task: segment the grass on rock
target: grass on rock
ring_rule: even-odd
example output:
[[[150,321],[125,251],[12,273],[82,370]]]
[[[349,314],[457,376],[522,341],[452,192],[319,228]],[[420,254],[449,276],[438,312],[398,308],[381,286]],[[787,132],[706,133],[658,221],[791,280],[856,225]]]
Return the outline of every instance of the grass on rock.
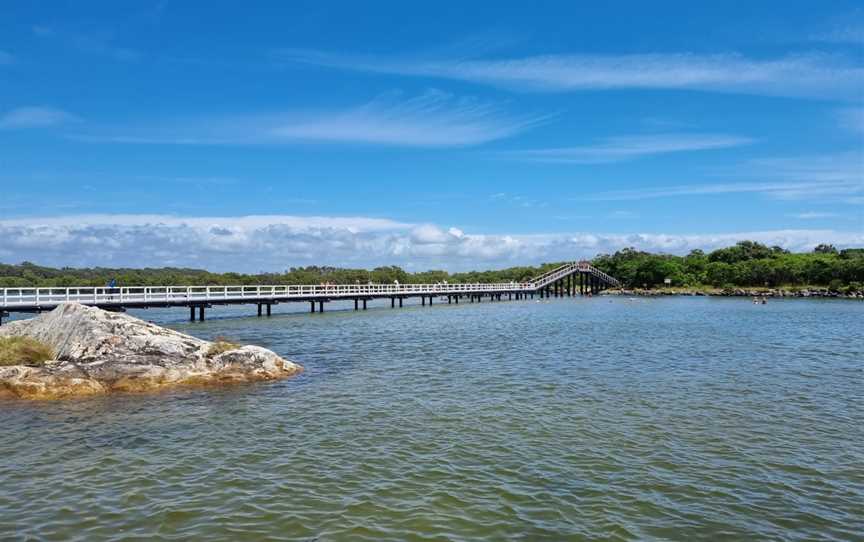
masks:
[[[233,342],[222,336],[215,337],[206,354],[209,359],[223,353],[240,348],[239,344]]]
[[[0,366],[21,365],[42,365],[46,361],[54,359],[55,354],[52,348],[34,339],[27,337],[0,337]]]

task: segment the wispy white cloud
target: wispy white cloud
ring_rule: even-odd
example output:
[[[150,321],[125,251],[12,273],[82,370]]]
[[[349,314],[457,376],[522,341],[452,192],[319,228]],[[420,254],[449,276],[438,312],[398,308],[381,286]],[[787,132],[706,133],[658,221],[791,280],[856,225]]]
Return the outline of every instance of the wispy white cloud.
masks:
[[[32,25],[31,30],[34,36],[42,38],[54,37],[55,33],[54,29],[50,26],[44,25]]]
[[[842,126],[852,131],[860,134],[864,134],[864,107],[860,107],[856,108],[848,108],[842,109],[837,112],[837,115]]]
[[[635,212],[626,210],[617,210],[609,213],[608,218],[619,220],[630,220],[639,218],[639,214]]]
[[[0,129],[30,128],[51,126],[79,120],[77,116],[62,110],[45,106],[33,106],[31,107],[22,107],[13,109],[0,116]]]
[[[412,98],[406,98],[400,94],[390,94],[356,107],[341,110],[312,112],[305,111],[225,117],[167,120],[155,125],[140,125],[123,130],[111,129],[96,133],[76,135],[76,139],[98,142],[199,145],[321,143],[354,143],[425,147],[474,145],[512,136],[543,121],[544,117],[538,115],[517,117],[504,113],[498,106],[433,90]]]
[[[702,184],[667,186],[657,188],[609,191],[586,196],[584,199],[599,201],[618,201],[663,198],[682,196],[714,195],[744,193],[756,193],[765,194],[780,199],[803,199],[817,197],[821,198],[831,196],[849,196],[864,191],[859,183],[848,181],[840,182],[748,182],[717,184]]]
[[[626,161],[652,155],[691,151],[711,150],[735,147],[752,143],[752,138],[718,134],[652,134],[648,135],[619,136],[607,138],[595,144],[581,146],[510,151],[498,154],[506,157],[539,162],[585,164],[596,164]]]
[[[763,179],[759,181],[747,181],[716,183],[671,185],[647,188],[607,191],[584,196],[588,199],[598,201],[616,201],[674,197],[744,193],[756,193],[779,199],[791,200],[810,199],[854,204],[858,198],[864,194],[864,156],[857,152],[807,157],[762,159],[752,161],[739,167],[736,176],[746,175]]]
[[[397,57],[380,57],[336,54],[305,50],[279,50],[275,56],[280,62],[301,63],[357,71],[446,78],[527,90],[556,92],[601,89],[676,89],[821,98],[847,98],[861,95],[864,70],[859,63],[842,56],[817,53],[794,55],[771,59],[750,58],[737,54],[704,55],[691,53],[671,54],[591,55],[549,55],[501,59]]]
[[[803,220],[811,220],[832,218],[836,218],[839,216],[841,216],[836,213],[830,212],[825,212],[807,211],[809,212],[794,213],[787,216]]]
[[[848,44],[860,47],[864,47],[864,10],[859,8],[850,12],[840,15],[832,17],[821,25],[821,30],[812,34],[809,38],[813,41],[845,45]]]
[[[645,250],[684,254],[695,248],[708,250],[750,239],[795,250],[807,250],[824,241],[842,247],[864,245],[864,232],[844,232],[828,230],[786,230],[684,235],[656,233],[611,234],[567,233],[533,234],[529,235],[468,233],[458,228],[427,224],[411,224],[382,218],[266,216],[234,217],[178,217],[154,215],[94,215],[0,220],[0,261],[13,262],[28,260],[48,265],[101,266],[195,266],[220,271],[232,270],[243,271],[281,270],[293,265],[320,264],[349,266],[400,265],[415,269],[444,268],[452,270],[503,266],[588,257],[630,246]]]
[[[848,24],[850,25],[839,26],[828,32],[814,35],[813,39],[817,41],[823,41],[837,43],[844,43],[860,45],[864,45],[864,25],[856,24]]]
[[[12,54],[2,50],[0,50],[0,65],[8,65],[14,63],[15,58]]]
[[[100,56],[123,62],[138,61],[146,56],[141,51],[117,45],[116,33],[113,28],[93,25],[87,25],[80,27],[65,25],[56,26],[40,24],[31,26],[32,34],[38,38],[46,40],[53,40],[59,45],[82,53]]]
[[[500,204],[504,204],[516,207],[529,208],[540,208],[548,206],[548,202],[532,197],[519,194],[515,194],[503,192],[491,194],[490,199],[495,201]]]

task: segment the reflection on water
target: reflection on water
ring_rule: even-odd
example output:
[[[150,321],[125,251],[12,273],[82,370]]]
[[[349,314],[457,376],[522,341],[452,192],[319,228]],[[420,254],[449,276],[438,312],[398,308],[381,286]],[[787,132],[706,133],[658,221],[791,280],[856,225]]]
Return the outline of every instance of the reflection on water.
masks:
[[[250,317],[255,308],[213,308],[206,323],[185,323],[183,309],[138,313],[204,339],[220,335],[265,346],[305,365],[303,376],[278,383],[138,396],[122,395],[66,402],[0,404],[3,426],[0,435],[0,539],[88,540],[157,537],[169,540],[263,538],[278,540],[673,539],[855,539],[864,531],[864,304],[850,301],[785,300],[758,307],[744,300],[699,298],[642,300],[596,298],[426,307],[292,314],[285,305],[271,319]]]

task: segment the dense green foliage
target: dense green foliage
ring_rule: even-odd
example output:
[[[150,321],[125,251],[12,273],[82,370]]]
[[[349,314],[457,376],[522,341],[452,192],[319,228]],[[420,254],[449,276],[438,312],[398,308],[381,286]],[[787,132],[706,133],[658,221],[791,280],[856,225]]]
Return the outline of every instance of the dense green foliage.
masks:
[[[661,287],[667,277],[673,286],[772,286],[816,285],[860,289],[864,279],[864,249],[847,249],[840,251],[829,245],[820,245],[810,253],[791,253],[778,247],[770,247],[750,241],[743,241],[733,246],[716,250],[707,254],[697,249],[684,257],[643,252],[631,248],[595,258],[593,263],[599,268],[622,281],[626,287]],[[65,286],[103,286],[113,278],[118,286],[165,285],[294,284],[311,284],[392,283],[395,279],[402,283],[430,283],[446,281],[453,283],[526,281],[559,265],[555,263],[477,272],[450,273],[439,270],[410,273],[396,266],[379,267],[371,270],[313,266],[289,269],[283,273],[244,274],[236,273],[212,273],[204,270],[179,268],[148,268],[140,269],[120,268],[54,269],[25,262],[18,265],[0,264],[0,287]]]
[[[864,249],[848,249],[840,251],[829,245],[820,245],[810,253],[791,253],[779,247],[770,247],[750,241],[742,241],[731,247],[716,250],[707,254],[697,249],[683,257],[642,252],[627,248],[610,255],[601,255],[594,260],[594,265],[622,281],[627,287],[654,287],[663,285],[666,278],[670,279],[673,286],[695,286],[708,285],[716,287],[740,286],[745,287],[764,287],[818,285],[859,290],[864,282]]]

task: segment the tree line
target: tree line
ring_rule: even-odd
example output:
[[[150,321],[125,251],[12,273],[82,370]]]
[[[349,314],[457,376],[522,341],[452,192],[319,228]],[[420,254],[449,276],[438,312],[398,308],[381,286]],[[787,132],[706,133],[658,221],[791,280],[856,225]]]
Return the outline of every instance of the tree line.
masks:
[[[695,249],[685,256],[653,254],[628,248],[610,255],[604,254],[594,259],[594,265],[623,282],[628,287],[658,287],[669,279],[672,286],[687,287],[711,286],[720,288],[737,287],[826,286],[836,290],[843,288],[860,291],[864,282],[864,248],[838,250],[831,245],[821,244],[809,253],[792,253],[777,246],[771,247],[752,241],[741,241],[735,245],[707,253]]]
[[[627,287],[661,287],[668,278],[673,287],[739,287],[820,286],[861,290],[864,283],[864,249],[837,249],[830,245],[820,245],[809,253],[792,253],[779,247],[771,247],[752,241],[742,241],[733,246],[706,253],[697,249],[684,256],[650,253],[629,248],[596,257],[592,263],[600,269],[618,279]],[[320,266],[293,267],[280,273],[215,273],[200,269],[182,268],[52,268],[24,262],[16,265],[0,264],[0,287],[28,287],[103,286],[113,279],[118,286],[166,285],[293,284],[313,284],[394,283],[425,283],[524,282],[562,264],[556,262],[494,270],[451,273],[441,270],[409,272],[397,266],[382,266],[370,270]]]

